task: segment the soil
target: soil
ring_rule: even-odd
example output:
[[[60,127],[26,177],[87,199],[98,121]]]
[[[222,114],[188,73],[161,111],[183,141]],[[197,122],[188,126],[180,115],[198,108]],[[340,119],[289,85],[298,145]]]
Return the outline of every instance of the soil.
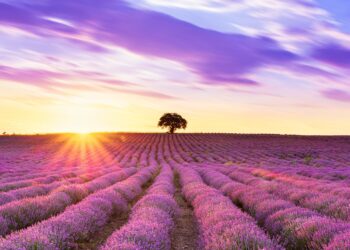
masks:
[[[112,217],[111,218],[108,224],[104,226],[101,230],[95,233],[94,234],[88,241],[85,241],[77,244],[79,245],[74,249],[79,250],[94,250],[99,248],[107,239],[113,232],[119,229],[128,222],[129,216],[132,208],[144,195],[153,182],[155,178],[151,178],[151,180],[150,180],[142,186],[143,190],[143,192],[134,200],[129,204],[129,211],[122,214],[116,215]]]
[[[174,179],[176,190],[175,194],[175,198],[180,208],[180,215],[175,220],[175,228],[172,234],[172,250],[191,250],[198,249],[197,242],[198,236],[198,232],[197,225],[193,211],[193,209],[190,205],[184,198],[181,192],[181,186],[179,182],[179,178],[177,174]]]

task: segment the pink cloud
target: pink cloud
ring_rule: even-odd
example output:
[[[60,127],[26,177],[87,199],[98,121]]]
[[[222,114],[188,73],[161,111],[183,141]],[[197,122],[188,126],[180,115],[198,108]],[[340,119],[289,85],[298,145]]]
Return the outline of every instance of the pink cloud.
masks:
[[[338,101],[346,102],[350,102],[350,93],[342,90],[336,89],[328,89],[321,92],[324,97]]]

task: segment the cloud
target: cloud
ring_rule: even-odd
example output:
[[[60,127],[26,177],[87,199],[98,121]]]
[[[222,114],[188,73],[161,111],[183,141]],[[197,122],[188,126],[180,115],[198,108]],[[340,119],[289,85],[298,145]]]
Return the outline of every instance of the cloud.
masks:
[[[95,53],[106,53],[110,51],[105,47],[96,43],[88,41],[84,41],[80,39],[78,39],[66,37],[65,39],[84,50]]]
[[[72,94],[71,90],[78,92],[86,91],[97,92],[103,90],[111,91],[121,93],[153,98],[157,99],[178,100],[177,97],[159,92],[135,88],[124,88],[127,87],[135,87],[140,85],[115,79],[108,79],[109,75],[91,71],[76,71],[64,73],[46,70],[28,69],[22,69],[0,65],[0,79],[23,84],[27,84],[45,89],[47,92],[62,95]],[[82,81],[84,77],[90,80],[89,81],[93,80],[97,84],[93,85],[82,84],[75,82],[69,83],[69,80],[77,77]]]
[[[9,66],[0,65],[0,79],[18,83],[29,84],[41,87],[48,87],[58,85],[62,85],[62,81],[67,82],[67,80],[75,78],[76,79],[83,80],[88,79],[89,81],[93,81],[97,83],[103,83],[111,85],[120,86],[139,86],[138,84],[117,79],[112,78],[112,76],[108,74],[94,71],[80,70],[66,71],[65,73],[57,71],[47,70],[42,69],[22,68],[17,68]]]
[[[123,81],[115,79],[101,79],[97,81],[101,82],[114,85],[121,86],[138,86],[139,84]]]
[[[62,73],[45,70],[33,69],[20,69],[6,66],[0,65],[0,79],[5,80],[21,83],[28,84],[46,88],[56,84],[56,80],[62,79],[66,79],[68,76]]]
[[[332,43],[334,44],[328,44],[324,46],[320,47],[314,49],[312,56],[313,58],[318,60],[338,67],[347,68],[350,66],[350,49],[344,47],[340,45],[336,44]]]
[[[52,36],[54,35],[69,39],[73,43],[86,43],[95,45],[99,43],[100,47],[87,47],[86,49],[94,51],[104,51],[102,44],[110,44],[128,49],[133,52],[147,56],[163,58],[179,62],[185,65],[193,72],[200,76],[205,83],[218,84],[232,84],[257,85],[250,79],[243,80],[245,75],[259,68],[269,65],[286,65],[298,59],[297,55],[281,48],[274,40],[264,37],[253,37],[237,34],[228,34],[202,28],[158,12],[134,8],[122,1],[107,1],[89,0],[77,1],[63,0],[59,1],[49,0],[39,4],[28,2],[22,5],[14,5],[4,4],[0,5],[0,13],[6,13],[0,20],[3,24],[16,26],[36,34],[40,33],[44,36],[45,32]],[[52,20],[64,20],[54,25],[64,25],[65,21],[71,25],[68,30],[51,25]],[[73,32],[74,27],[79,27],[79,32]],[[49,15],[50,20],[41,17]]]
[[[186,9],[200,10],[204,11],[217,12],[225,12],[239,9],[242,7],[241,4],[244,0],[227,1],[223,0],[179,0],[175,1],[159,0],[140,0],[140,3],[148,5],[161,6],[172,7]],[[132,1],[128,2],[132,3]]]
[[[109,74],[103,73],[95,71],[79,70],[75,70],[71,72],[71,75],[74,76],[85,79],[92,80],[98,83],[104,83],[112,85],[121,86],[139,86],[139,84],[134,83],[117,79],[113,78],[114,77]]]
[[[284,0],[286,1],[274,0],[263,1],[259,0],[179,0],[175,1],[161,0],[140,0],[136,5],[143,6],[141,5],[150,6],[163,6],[167,7],[187,9],[204,11],[211,12],[225,12],[240,11],[248,8],[252,6],[259,7],[267,7],[272,8],[276,6],[281,6],[285,5],[297,7],[300,9],[302,8],[307,9],[313,9],[317,7],[313,0]],[[135,4],[132,0],[128,0],[131,4]]]
[[[341,76],[335,73],[330,72],[326,70],[312,66],[303,64],[293,64],[295,65],[291,65],[291,66],[289,69],[294,71],[295,72],[303,74],[309,76],[313,76],[322,77],[328,79],[333,79],[333,80],[338,78],[338,80]]]
[[[350,93],[342,90],[336,89],[328,89],[321,92],[321,94],[325,97],[333,100],[345,102],[350,102]]]
[[[115,87],[104,86],[104,88],[114,92],[128,94],[136,95],[140,96],[153,98],[157,99],[172,100],[180,100],[180,98],[170,95],[155,91],[146,90],[140,89],[130,89]]]

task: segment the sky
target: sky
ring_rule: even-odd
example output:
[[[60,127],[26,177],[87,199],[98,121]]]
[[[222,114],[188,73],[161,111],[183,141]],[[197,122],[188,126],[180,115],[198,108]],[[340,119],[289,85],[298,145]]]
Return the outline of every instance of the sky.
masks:
[[[189,121],[186,132],[278,133],[287,134],[350,134],[350,2],[346,0],[182,0],[175,1],[161,0],[108,0],[0,0],[0,131],[11,133],[43,133],[66,132],[121,131],[156,132],[158,118],[165,112],[177,112]]]

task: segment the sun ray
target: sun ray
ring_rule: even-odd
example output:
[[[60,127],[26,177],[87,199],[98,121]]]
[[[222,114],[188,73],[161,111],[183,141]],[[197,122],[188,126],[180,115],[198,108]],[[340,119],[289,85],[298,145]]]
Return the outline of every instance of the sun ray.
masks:
[[[51,160],[46,166],[52,170],[58,170],[63,172],[68,171],[73,171],[71,172],[79,171],[81,176],[88,176],[91,171],[96,171],[104,169],[108,167],[118,168],[120,166],[114,151],[118,151],[121,141],[118,137],[114,140],[103,134],[81,133],[75,134],[68,134],[60,136],[57,140],[61,142],[55,153],[51,156]]]

